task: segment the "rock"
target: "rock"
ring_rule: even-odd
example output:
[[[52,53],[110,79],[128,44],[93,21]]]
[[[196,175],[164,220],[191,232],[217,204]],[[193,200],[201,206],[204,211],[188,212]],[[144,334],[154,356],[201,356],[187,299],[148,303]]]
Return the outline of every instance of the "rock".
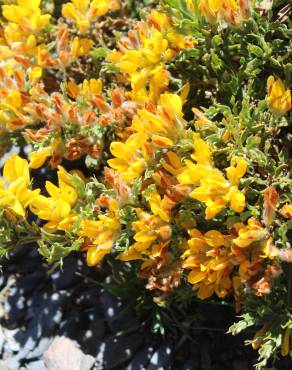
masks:
[[[45,300],[47,299],[49,291],[48,293],[38,291],[40,292],[35,292],[32,296],[28,297],[27,298],[26,302],[28,309],[28,316],[30,317],[34,317],[35,313],[34,311],[37,309],[38,311],[43,305]]]
[[[139,322],[138,322],[130,308],[126,308],[121,302],[120,300],[104,290],[100,295],[100,302],[104,316],[107,320],[107,322],[113,333],[116,333],[124,330],[128,330],[130,328],[135,326],[139,326]]]
[[[94,356],[96,356],[100,347],[101,341],[104,337],[105,331],[105,324],[103,319],[97,318],[91,322],[89,326],[88,330],[85,331],[82,340],[82,347],[85,348],[88,353]]]
[[[230,367],[226,367],[226,365],[224,364],[216,363],[212,363],[212,367],[209,369],[216,370],[231,370],[231,368]]]
[[[20,348],[16,356],[19,360],[24,359],[28,356],[31,351],[33,351],[36,346],[38,341],[42,334],[42,330],[40,320],[41,322],[41,316],[43,307],[42,305],[38,307],[33,306],[30,311],[31,318],[28,317],[26,323],[25,321],[25,326],[24,330],[20,330],[16,333],[15,338],[19,344]]]
[[[4,275],[0,275],[0,289],[1,291],[4,286],[5,286],[6,282],[6,276]]]
[[[105,332],[105,324],[104,319],[102,319],[98,313],[94,312],[93,312],[89,314],[89,319],[90,321],[89,326],[89,330],[92,331],[94,337],[98,340],[99,340],[103,339]]]
[[[62,308],[65,303],[66,299],[69,293],[65,291],[60,291],[49,296],[44,304],[44,306],[41,319],[42,335],[48,337],[52,335],[61,321],[62,317]]]
[[[47,368],[42,360],[38,360],[36,361],[31,362],[27,365],[27,370],[47,370]]]
[[[12,322],[12,323],[14,327],[18,320],[19,321],[23,319],[25,315],[25,299],[21,293],[19,288],[15,286],[10,289],[9,297],[8,295],[8,297],[4,304],[4,310],[6,314],[7,319]]]
[[[10,357],[12,358],[8,358],[8,370],[20,370],[20,364],[18,360],[16,359],[14,358],[16,357]]]
[[[77,297],[76,301],[77,305],[80,305],[86,307],[92,307],[97,306],[98,302],[98,293],[97,289],[93,289],[95,288],[87,290],[81,292],[80,296]]]
[[[0,360],[0,369],[3,370],[8,370],[8,361],[6,360]]]
[[[67,289],[78,284],[81,280],[82,282],[82,278],[75,273],[78,271],[78,265],[76,257],[73,255],[69,255],[64,261],[64,263],[62,269],[63,270],[59,269],[54,271],[51,276],[52,281],[55,286],[57,290],[62,290]]]
[[[89,355],[85,355],[80,349],[76,342],[65,337],[56,337],[53,341],[48,349],[43,356],[43,360],[48,370],[90,370],[95,362],[95,358]]]
[[[246,360],[240,359],[237,359],[233,360],[233,369],[236,370],[248,370],[250,369],[250,365],[249,364]]]
[[[142,338],[141,334],[135,333],[129,335],[115,336],[109,337],[105,342],[105,349],[104,358],[105,368],[109,370],[121,365],[131,358],[140,346],[142,343]]]
[[[166,370],[170,368],[173,359],[172,346],[171,344],[165,343],[160,346],[156,352],[152,355],[149,366],[148,365],[147,370]]]
[[[210,347],[210,343],[208,339],[206,338],[204,338],[201,342],[200,354],[201,368],[203,370],[210,370],[212,367],[211,351]]]
[[[1,355],[2,351],[4,345],[5,339],[4,331],[1,325],[0,326],[0,353]],[[0,368],[1,370],[1,366]]]
[[[30,308],[30,318],[27,323],[25,330],[18,332],[15,337],[20,346],[18,353],[15,357],[19,360],[26,359],[31,359],[40,356],[48,347],[51,341],[50,338],[54,335],[62,317],[62,306],[67,296],[67,292],[60,292],[52,294],[48,294],[45,300],[42,296],[40,300],[36,299],[40,296],[35,297],[34,303]],[[40,306],[36,304],[40,302]]]
[[[64,336],[68,337],[72,339],[76,339],[77,338],[81,327],[79,315],[74,315],[74,316],[70,316],[65,319],[60,323],[60,327],[58,331],[58,335],[60,336]]]
[[[137,352],[135,355],[130,361],[129,365],[124,369],[126,370],[141,370],[145,369],[148,364],[149,363],[154,351],[154,347],[145,347]]]
[[[11,330],[7,329],[4,329],[3,333],[5,338],[4,347],[5,351],[9,353],[17,352],[21,349],[20,344],[16,337],[19,331],[19,329],[15,329]]]
[[[95,368],[96,366],[98,370],[104,370],[104,365],[105,347],[105,343],[103,342],[101,342],[98,348],[97,355],[96,354],[96,359]]]
[[[39,283],[44,279],[45,275],[46,274],[42,271],[36,271],[32,273],[22,277],[17,281],[17,285],[20,290],[21,294],[27,295],[34,291]]]
[[[190,356],[192,357],[188,359],[186,363],[184,363],[181,370],[199,370],[199,358],[197,358],[193,356]]]
[[[40,358],[43,354],[49,347],[53,339],[51,338],[42,337],[33,350],[32,350],[28,353],[26,357],[27,359]]]
[[[105,318],[108,319],[112,319],[120,313],[122,309],[122,305],[121,301],[106,291],[102,291],[99,296],[99,302]]]

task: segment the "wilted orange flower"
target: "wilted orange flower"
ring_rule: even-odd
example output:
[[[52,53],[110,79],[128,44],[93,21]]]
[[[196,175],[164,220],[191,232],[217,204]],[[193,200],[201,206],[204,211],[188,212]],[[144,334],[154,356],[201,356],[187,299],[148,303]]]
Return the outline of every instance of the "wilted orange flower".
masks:
[[[264,202],[263,219],[266,226],[270,226],[273,221],[276,209],[278,204],[279,198],[278,194],[275,188],[274,187],[270,187],[265,190],[264,195]]]

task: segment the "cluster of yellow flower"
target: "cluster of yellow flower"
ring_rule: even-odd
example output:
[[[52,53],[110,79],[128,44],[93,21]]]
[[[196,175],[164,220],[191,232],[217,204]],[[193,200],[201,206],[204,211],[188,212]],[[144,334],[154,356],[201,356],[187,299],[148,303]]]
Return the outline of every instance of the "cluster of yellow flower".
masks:
[[[30,117],[29,104],[42,101],[42,83],[41,79],[44,69],[56,69],[62,72],[77,58],[87,55],[94,44],[94,40],[71,35],[66,25],[58,26],[50,23],[51,15],[42,13],[40,0],[32,0],[26,1],[18,0],[16,4],[3,5],[1,10],[5,21],[1,24],[0,53],[1,64],[0,69],[0,130],[17,130],[29,125],[36,123],[35,117]],[[90,24],[100,16],[111,10],[119,9],[119,1],[92,1],[89,5],[89,1],[74,1],[63,6],[63,16],[73,19],[84,28],[86,23],[88,29]]]
[[[76,23],[78,30],[83,33],[88,32],[92,23],[97,20],[97,18],[102,16],[111,11],[119,9],[120,5],[120,0],[73,0],[69,3],[66,3],[63,7],[62,11],[62,15]]]
[[[230,294],[230,291],[234,291],[236,296],[240,296],[243,283],[247,286],[255,290],[257,296],[269,293],[271,288],[271,276],[275,277],[274,271],[281,271],[277,263],[271,263],[276,258],[277,253],[272,244],[272,240],[267,238],[268,234],[264,227],[256,219],[250,218],[247,224],[239,223],[235,223],[229,235],[224,235],[215,230],[211,230],[203,235],[199,230],[195,229],[187,230],[191,238],[188,242],[188,247],[182,256],[185,260],[183,266],[191,271],[188,276],[188,280],[198,291],[199,298],[204,299],[210,297],[215,292],[219,297],[223,298]],[[271,259],[270,263],[267,268],[263,270],[263,259]],[[258,280],[258,275],[264,275]]]
[[[198,7],[200,13],[212,24],[223,21],[230,25],[237,26],[241,24],[243,20],[247,18],[251,10],[251,0],[236,1],[238,0],[200,0]]]
[[[169,18],[164,14],[157,11],[152,11],[146,21],[138,23],[134,30],[129,31],[128,37],[123,38],[117,43],[118,49],[108,55],[108,60],[114,63],[123,73],[125,77],[131,84],[131,90],[130,95],[132,100],[143,103],[149,99],[155,101],[157,100],[161,92],[167,88],[169,83],[169,73],[165,66],[166,62],[170,61],[179,51],[196,46],[197,41],[189,36],[184,36],[176,32]]]
[[[72,176],[64,168],[59,167],[58,173],[59,187],[48,181],[45,187],[50,197],[47,197],[40,194],[40,189],[36,189],[32,190],[32,186],[29,171],[29,165],[27,161],[18,156],[14,153],[5,163],[3,170],[3,175],[4,181],[1,182],[0,197],[0,202],[1,206],[8,207],[18,215],[25,217],[27,208],[41,219],[48,221],[44,227],[47,231],[66,230],[70,230],[71,226],[74,221],[74,215],[72,208],[77,199],[77,194],[72,185]]]

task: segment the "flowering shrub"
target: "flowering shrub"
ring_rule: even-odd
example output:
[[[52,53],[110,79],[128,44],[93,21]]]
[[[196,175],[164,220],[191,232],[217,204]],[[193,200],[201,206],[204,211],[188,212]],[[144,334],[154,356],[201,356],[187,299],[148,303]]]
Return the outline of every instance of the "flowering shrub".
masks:
[[[15,154],[6,156],[0,188],[0,253],[6,256],[16,247],[33,241],[38,244],[40,253],[51,263],[58,264],[72,251],[84,253],[89,267],[113,261],[116,269],[130,268],[145,282],[146,288],[154,291],[156,301],[168,300],[169,294],[177,295],[184,286],[190,286],[198,300],[214,299],[231,301],[242,318],[229,329],[235,334],[252,325],[259,329],[250,343],[259,351],[258,369],[267,365],[267,360],[278,352],[283,356],[292,355],[292,266],[291,241],[292,217],[291,142],[291,29],[289,25],[290,4],[284,0],[269,2],[226,0],[171,0],[144,2],[148,7],[137,14],[136,3],[116,0],[76,0],[63,4],[34,0],[3,1],[0,46],[0,108],[1,156],[5,155],[13,145],[21,148],[29,144],[28,158]],[[53,168],[56,174],[56,181],[38,185],[42,168]]]

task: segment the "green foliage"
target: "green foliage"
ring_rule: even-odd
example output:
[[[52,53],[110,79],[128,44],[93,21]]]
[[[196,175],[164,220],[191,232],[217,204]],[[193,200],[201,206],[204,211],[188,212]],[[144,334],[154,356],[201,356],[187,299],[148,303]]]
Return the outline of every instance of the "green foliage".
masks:
[[[70,235],[63,235],[51,234],[43,232],[43,236],[42,240],[38,241],[39,247],[39,253],[44,257],[45,257],[49,264],[53,264],[55,268],[56,267],[63,264],[63,259],[71,253],[79,250],[82,243],[82,238],[76,239],[75,235],[70,237]]]
[[[17,215],[2,208],[0,208],[0,257],[8,257],[12,252],[17,250],[23,246],[27,244],[32,244],[38,241],[40,237],[39,229],[37,225],[33,223],[31,224]]]

